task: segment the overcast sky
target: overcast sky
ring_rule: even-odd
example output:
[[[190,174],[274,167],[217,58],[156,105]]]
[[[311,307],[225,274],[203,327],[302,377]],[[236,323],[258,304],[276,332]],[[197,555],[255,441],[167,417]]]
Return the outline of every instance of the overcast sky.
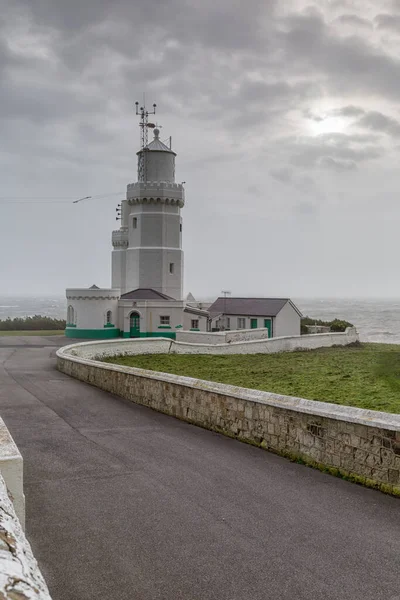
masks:
[[[136,181],[136,152],[139,147],[139,129],[133,103],[145,94],[149,105],[156,101],[162,140],[170,135],[177,155],[177,181],[186,181],[186,205],[184,209],[185,291],[202,298],[217,295],[225,288],[235,295],[309,296],[400,296],[400,168],[400,0],[201,0],[0,0],[0,172],[0,294],[41,293],[61,294],[68,286],[110,285],[111,230],[118,228],[114,211],[130,182]],[[109,196],[73,205],[69,199],[114,193]]]

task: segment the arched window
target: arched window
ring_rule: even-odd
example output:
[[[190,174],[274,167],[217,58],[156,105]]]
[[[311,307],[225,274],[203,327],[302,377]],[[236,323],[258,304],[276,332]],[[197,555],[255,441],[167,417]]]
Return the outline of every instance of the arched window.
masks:
[[[106,323],[107,325],[112,324],[112,311],[110,310],[108,310],[106,314]]]
[[[75,323],[75,312],[73,306],[69,305],[67,311],[67,324],[70,325],[74,325]]]

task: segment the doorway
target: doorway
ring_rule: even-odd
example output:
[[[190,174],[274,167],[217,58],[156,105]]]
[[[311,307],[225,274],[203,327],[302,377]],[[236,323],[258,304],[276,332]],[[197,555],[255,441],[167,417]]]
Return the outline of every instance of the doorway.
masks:
[[[130,336],[131,338],[135,338],[140,337],[140,316],[138,313],[134,312],[130,314]]]

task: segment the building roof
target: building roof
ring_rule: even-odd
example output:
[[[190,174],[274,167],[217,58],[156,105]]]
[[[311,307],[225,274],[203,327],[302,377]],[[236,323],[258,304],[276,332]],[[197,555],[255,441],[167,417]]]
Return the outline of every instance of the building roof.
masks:
[[[209,308],[208,310],[212,317],[222,314],[228,315],[259,316],[276,316],[287,303],[289,302],[297,313],[301,316],[300,312],[290,299],[274,298],[251,298],[219,297]]]
[[[137,300],[170,300],[174,301],[175,299],[162,293],[150,288],[138,288],[138,289],[131,291],[120,296],[122,300],[126,299]]]
[[[170,148],[159,139],[159,129],[156,128],[152,131],[154,131],[154,139],[145,147],[146,151],[159,151],[171,153],[177,155]],[[138,154],[143,151],[142,150],[136,153]]]
[[[196,307],[190,305],[186,305],[184,308],[184,312],[196,315],[209,317],[209,313],[207,310],[203,310]]]

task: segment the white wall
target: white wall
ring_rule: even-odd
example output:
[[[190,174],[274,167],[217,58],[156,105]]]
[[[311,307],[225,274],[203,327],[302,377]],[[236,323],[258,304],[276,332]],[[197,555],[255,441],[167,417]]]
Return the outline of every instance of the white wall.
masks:
[[[160,338],[148,339],[103,341],[75,344],[61,348],[56,355],[62,357],[68,356],[91,359],[98,357],[122,355],[132,355],[146,353],[210,354],[264,354],[314,349],[339,345],[344,346],[359,341],[358,333],[355,328],[349,328],[343,333],[334,333],[274,338],[214,345],[208,344],[190,343]],[[210,334],[197,334],[205,337]]]
[[[183,326],[183,302],[161,301],[139,301],[135,302],[136,306],[133,305],[134,301],[125,300],[120,302],[120,312],[123,316],[120,322],[120,329],[126,332],[130,332],[130,313],[137,312],[140,316],[140,328],[141,332],[156,332],[162,334],[163,330],[169,333],[179,331],[175,328],[179,325]],[[170,316],[170,329],[159,328],[160,324],[160,316]]]
[[[301,319],[299,315],[288,301],[275,318],[274,323],[274,330],[273,335],[278,337],[285,336],[289,336],[300,335],[301,325]]]
[[[238,330],[238,319],[245,319],[245,327],[239,331],[246,330],[251,330],[251,319],[257,319],[257,329],[264,328],[264,320],[267,319],[271,320],[272,324],[272,329],[274,332],[274,323],[275,317],[263,316],[257,316],[235,315],[228,315],[222,317],[222,320],[228,318],[230,319],[229,325],[229,329],[233,331]],[[216,325],[216,319],[214,318],[212,326],[215,327]]]
[[[210,344],[221,344],[242,341],[247,341],[265,339],[269,339],[269,333],[267,328],[260,328],[258,329],[247,329],[239,330],[203,333],[202,331],[198,332],[187,330],[180,331],[177,335],[177,341],[183,341],[191,343]]]
[[[97,290],[79,289],[67,289],[67,306],[73,306],[75,315],[75,324],[78,329],[102,329],[106,323],[106,312],[111,309],[113,324],[118,328],[118,306],[119,290],[113,289],[101,289]]]
[[[225,343],[225,332],[213,332],[215,333],[199,331],[201,332],[186,330],[187,329],[177,331],[176,341],[183,342],[198,344],[208,344],[212,345]]]
[[[23,459],[14,441],[3,420],[0,417],[0,471],[9,491],[9,495],[13,503],[15,511],[23,529],[25,528],[25,499],[23,489]]]
[[[189,332],[192,327],[192,320],[199,320],[199,327],[200,332],[207,332],[207,326],[208,318],[204,316],[198,315],[192,313],[184,312],[183,319],[183,324],[184,330]],[[197,332],[192,332],[195,333]]]

